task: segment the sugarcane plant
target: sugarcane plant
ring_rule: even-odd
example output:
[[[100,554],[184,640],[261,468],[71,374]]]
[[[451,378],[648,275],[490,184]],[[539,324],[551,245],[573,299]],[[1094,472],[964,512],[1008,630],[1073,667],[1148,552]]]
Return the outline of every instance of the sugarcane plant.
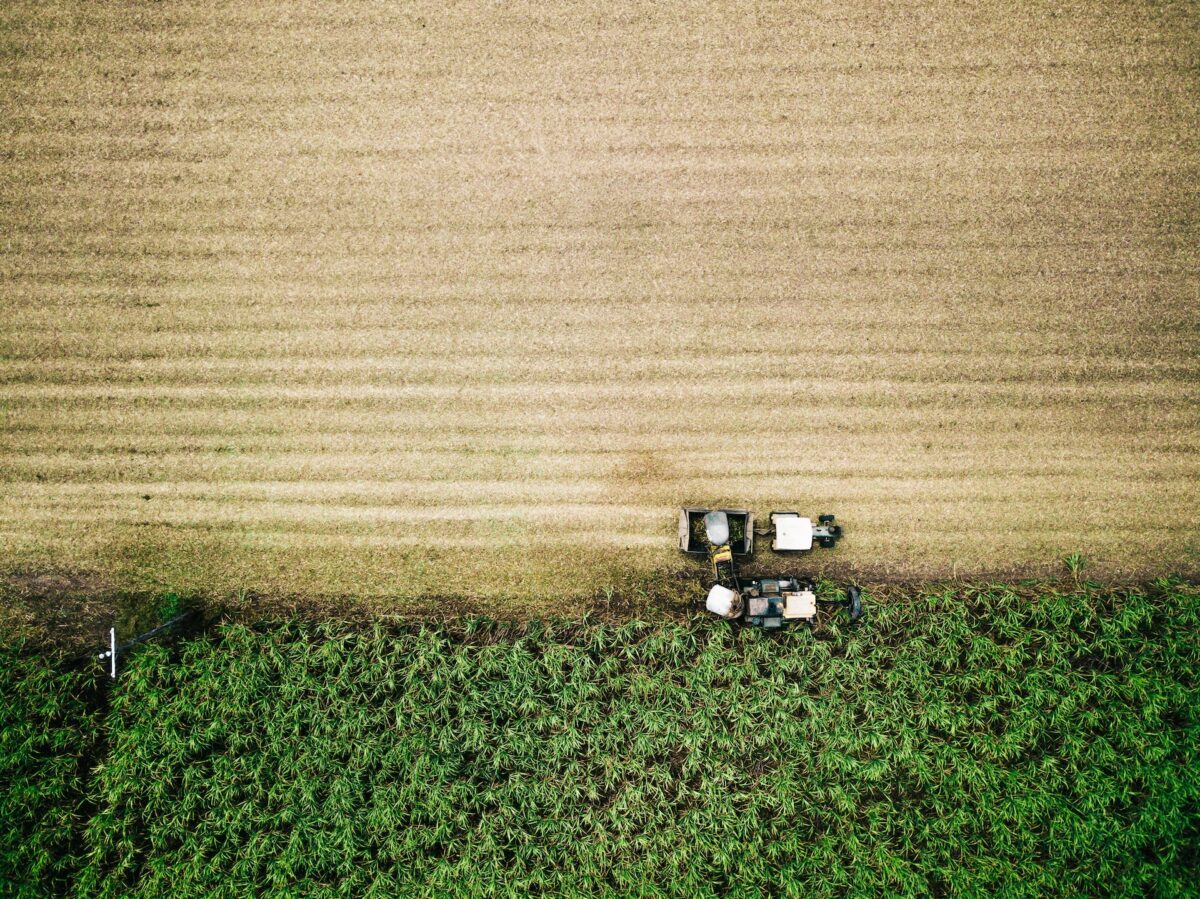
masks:
[[[1102,590],[1068,580],[1059,588],[960,587],[921,593],[895,589],[862,629],[835,615],[821,630],[793,628],[772,634],[689,623],[469,622],[364,627],[339,624],[226,625],[170,648],[154,641],[129,654],[115,683],[91,670],[57,671],[48,656],[0,648],[6,688],[0,692],[0,855],[11,895],[238,895],[271,892],[322,895],[930,895],[1189,895],[1195,883],[1194,840],[1200,820],[1200,692],[1200,590],[1177,580],[1141,589]],[[104,685],[108,702],[97,711],[83,677]]]

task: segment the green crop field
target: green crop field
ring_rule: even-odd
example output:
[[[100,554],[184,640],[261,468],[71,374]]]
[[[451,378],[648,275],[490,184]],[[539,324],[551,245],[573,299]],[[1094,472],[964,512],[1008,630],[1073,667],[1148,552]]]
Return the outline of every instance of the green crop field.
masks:
[[[1101,590],[1086,585],[1018,591],[1000,587],[895,595],[853,627],[825,619],[818,627],[770,635],[702,623],[501,625],[476,618],[448,626],[227,625],[202,638],[139,650],[113,686],[10,648],[0,655],[0,822],[0,864],[17,896],[242,896],[267,893],[316,896],[638,895],[643,896],[1192,896],[1200,877],[1200,590],[1166,579],[1146,589]]]

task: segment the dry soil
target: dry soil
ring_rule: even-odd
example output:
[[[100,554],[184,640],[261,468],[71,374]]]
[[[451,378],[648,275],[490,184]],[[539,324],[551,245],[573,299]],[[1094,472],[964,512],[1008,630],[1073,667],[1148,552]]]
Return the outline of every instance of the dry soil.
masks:
[[[0,10],[0,205],[3,221],[0,357],[0,568],[15,577],[62,569],[123,586],[352,594],[477,596],[501,609],[523,595],[550,606],[674,564],[675,507],[687,503],[837,512],[849,536],[838,549],[789,566],[860,576],[911,578],[1051,569],[1073,551],[1110,577],[1197,570],[1200,370],[1200,7],[1195,4],[641,4],[116,3],[6,2]]]

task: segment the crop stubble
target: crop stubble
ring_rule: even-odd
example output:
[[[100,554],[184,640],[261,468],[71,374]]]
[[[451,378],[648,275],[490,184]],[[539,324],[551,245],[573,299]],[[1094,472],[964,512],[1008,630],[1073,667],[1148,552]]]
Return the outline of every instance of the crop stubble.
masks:
[[[850,538],[813,566],[842,573],[917,577],[1042,568],[1077,550],[1107,575],[1196,569],[1198,284],[1196,8],[1081,4],[1052,13],[995,5],[677,7],[653,4],[615,13],[581,4],[409,8],[190,4],[164,7],[14,3],[0,11],[4,318],[0,341],[0,549],[6,569],[91,568],[123,583],[289,592],[570,596],[673,562],[673,507],[686,502],[838,512]]]

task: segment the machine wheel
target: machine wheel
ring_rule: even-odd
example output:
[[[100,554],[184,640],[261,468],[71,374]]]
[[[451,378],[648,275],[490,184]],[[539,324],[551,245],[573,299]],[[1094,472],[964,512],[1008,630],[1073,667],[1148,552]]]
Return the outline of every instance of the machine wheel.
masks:
[[[861,589],[853,586],[847,589],[847,608],[849,616],[851,622],[857,621],[863,615],[863,608],[861,598]]]
[[[819,545],[823,548],[832,548],[835,543],[834,539],[831,537],[820,537],[818,539]]]
[[[823,514],[818,516],[818,522],[821,524],[827,524],[831,523],[835,521],[836,516],[831,514]]]

